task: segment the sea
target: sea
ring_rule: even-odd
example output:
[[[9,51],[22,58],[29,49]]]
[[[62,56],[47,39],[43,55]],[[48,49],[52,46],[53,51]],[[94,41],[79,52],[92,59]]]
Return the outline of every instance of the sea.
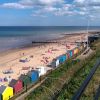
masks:
[[[63,36],[65,34],[69,34],[81,31],[83,31],[87,30],[87,27],[85,26],[0,26],[0,52],[12,49],[19,48],[23,47],[32,43],[32,41],[45,41],[49,40],[56,39]],[[91,26],[90,28],[89,26],[89,30],[100,30],[100,29],[99,25],[98,27]]]

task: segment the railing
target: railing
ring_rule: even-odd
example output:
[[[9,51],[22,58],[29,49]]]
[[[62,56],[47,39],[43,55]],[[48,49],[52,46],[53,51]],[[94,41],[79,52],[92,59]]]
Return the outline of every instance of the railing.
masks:
[[[81,86],[75,94],[72,99],[73,100],[80,100],[80,98],[82,94],[86,88],[88,84],[93,76],[98,67],[99,67],[100,63],[100,59],[98,59],[96,63],[92,69],[91,70],[89,74],[82,84]]]
[[[96,93],[94,97],[94,100],[99,100],[100,94],[100,86],[99,84],[99,88],[98,88]]]

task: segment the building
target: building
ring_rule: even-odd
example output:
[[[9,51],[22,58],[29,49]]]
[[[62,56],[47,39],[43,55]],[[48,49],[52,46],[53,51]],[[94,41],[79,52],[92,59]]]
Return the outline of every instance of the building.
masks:
[[[57,68],[59,65],[60,64],[59,59],[54,59],[51,64],[51,65],[53,68]]]
[[[23,87],[24,87],[28,86],[31,82],[31,78],[27,75],[21,75],[19,78],[19,80],[23,82]]]
[[[64,63],[65,62],[67,58],[66,59],[67,56],[65,54],[58,57],[59,60],[59,63]]]
[[[9,100],[12,96],[13,98],[13,88],[8,86],[2,86],[4,85],[0,86],[0,100]]]
[[[88,40],[89,44],[90,44],[96,40],[100,39],[100,34],[94,34],[96,35],[92,35],[88,37]]]
[[[39,75],[38,71],[34,70],[33,70],[29,72],[28,75],[31,79],[31,82],[34,83],[38,80],[39,76]]]
[[[39,75],[39,77],[46,74],[48,69],[46,68],[48,67],[43,66],[39,66],[35,69],[38,71]]]
[[[19,92],[23,89],[23,82],[20,80],[18,80],[12,79],[9,85],[9,86],[13,88],[14,95],[15,94]]]

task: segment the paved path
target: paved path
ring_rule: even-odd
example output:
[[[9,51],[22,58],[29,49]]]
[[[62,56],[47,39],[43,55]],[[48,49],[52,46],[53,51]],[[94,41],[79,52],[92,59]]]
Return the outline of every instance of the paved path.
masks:
[[[43,83],[46,79],[46,78],[39,83],[34,86],[26,92],[15,99],[16,100],[25,100],[25,96],[26,98],[33,90],[34,92],[34,88],[35,89]]]

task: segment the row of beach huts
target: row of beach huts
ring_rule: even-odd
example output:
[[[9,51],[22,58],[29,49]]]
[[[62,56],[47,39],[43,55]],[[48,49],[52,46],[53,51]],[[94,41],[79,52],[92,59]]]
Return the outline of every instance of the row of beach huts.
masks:
[[[12,79],[9,84],[8,86],[1,85],[0,88],[0,100],[8,100],[13,97],[13,96],[19,94],[17,93],[22,93],[20,92],[24,90],[23,89],[27,88],[27,86],[31,85],[29,84],[34,84],[38,81],[40,76],[45,75],[46,73],[45,67],[41,67],[41,70],[37,69],[38,70],[32,70],[27,73],[27,75],[22,75],[17,79],[19,80]],[[63,63],[69,59],[69,58],[73,57],[73,56],[78,54],[79,52],[83,50],[84,46],[83,45],[79,45],[81,46],[78,46],[72,50],[67,51],[66,49],[66,54],[61,55],[55,59],[50,63],[50,66],[54,69],[58,67],[59,67],[59,65]]]

